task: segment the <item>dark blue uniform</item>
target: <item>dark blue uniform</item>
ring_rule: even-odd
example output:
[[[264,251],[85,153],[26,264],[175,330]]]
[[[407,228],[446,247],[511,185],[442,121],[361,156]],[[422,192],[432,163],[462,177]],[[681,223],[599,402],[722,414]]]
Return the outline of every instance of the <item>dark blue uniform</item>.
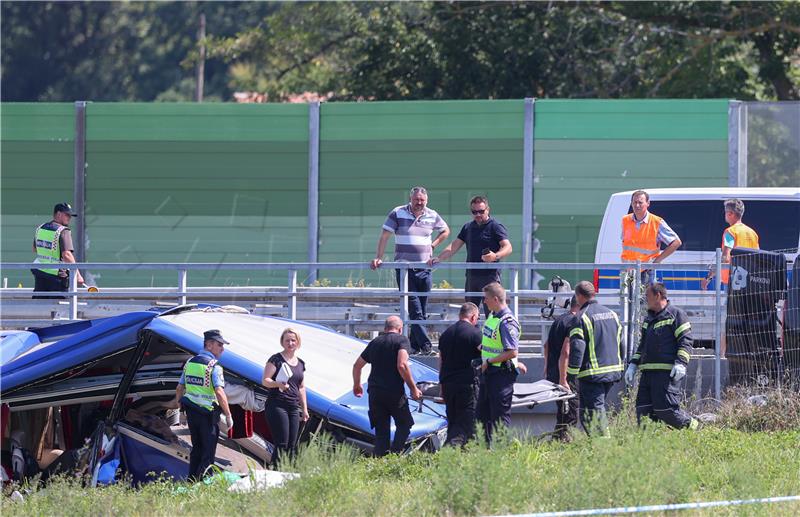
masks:
[[[570,349],[568,373],[568,380],[578,379],[578,393],[580,401],[580,419],[585,431],[589,434],[598,426],[604,434],[607,430],[606,398],[613,384],[622,378],[624,354],[621,337],[622,328],[616,313],[606,307],[599,304],[593,299],[584,304],[577,316],[575,327],[570,332]]]
[[[682,380],[674,383],[670,376],[672,368],[676,363],[688,366],[692,345],[691,325],[686,314],[682,309],[669,304],[663,310],[656,312],[649,310],[642,326],[641,338],[637,350],[631,358],[631,363],[638,365],[642,373],[637,394],[636,403],[637,419],[641,420],[643,416],[662,421],[675,428],[696,427],[698,422],[680,408],[680,401],[682,397]]]
[[[513,395],[513,386],[517,377],[516,367],[510,360],[500,364],[493,364],[489,366],[481,377],[478,402],[478,417],[483,424],[487,441],[490,441],[493,430],[499,424],[510,426],[510,414]],[[482,355],[486,357],[487,347],[501,343],[501,351],[518,349],[521,332],[519,323],[507,307],[488,318],[483,328],[482,347]]]

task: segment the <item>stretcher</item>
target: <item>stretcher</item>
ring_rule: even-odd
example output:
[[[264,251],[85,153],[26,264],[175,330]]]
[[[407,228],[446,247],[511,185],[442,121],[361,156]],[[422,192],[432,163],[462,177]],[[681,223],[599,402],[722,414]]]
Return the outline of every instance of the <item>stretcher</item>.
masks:
[[[532,383],[515,383],[511,408],[526,408],[531,409],[541,404],[573,399],[576,395],[562,386],[543,379]],[[424,406],[435,412],[435,408],[425,405],[425,401],[430,401],[439,404],[445,403],[441,396],[441,384],[433,382],[418,382],[417,386],[422,393],[422,398],[419,402],[418,411],[421,412]]]

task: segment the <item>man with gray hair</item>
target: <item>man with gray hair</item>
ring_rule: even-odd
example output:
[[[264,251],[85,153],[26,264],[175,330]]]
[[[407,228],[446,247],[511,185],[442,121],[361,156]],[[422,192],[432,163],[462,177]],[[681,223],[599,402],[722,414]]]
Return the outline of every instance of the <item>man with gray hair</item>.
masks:
[[[418,186],[411,189],[409,203],[394,208],[388,215],[384,223],[377,247],[376,256],[370,263],[370,267],[374,270],[381,266],[386,246],[390,235],[395,234],[395,249],[394,260],[398,262],[426,262],[431,258],[433,250],[448,237],[450,230],[443,218],[434,210],[427,207],[428,193],[424,187]],[[408,291],[423,293],[431,291],[432,283],[431,270],[427,268],[413,268],[408,270]],[[418,324],[411,324],[410,343],[414,353],[430,354],[433,349],[425,327]],[[408,296],[408,315],[411,320],[426,320],[426,296]],[[396,269],[396,277],[398,285],[402,290],[400,269]],[[439,232],[435,239],[431,239],[434,231]]]
[[[734,198],[724,201],[724,217],[729,226],[723,233],[721,247],[723,268],[721,282],[727,284],[729,280],[731,257],[731,250],[736,247],[754,249],[759,249],[759,238],[757,233],[751,228],[741,222],[745,211],[744,201]],[[712,266],[706,278],[701,281],[701,287],[704,291],[715,275],[715,272]]]

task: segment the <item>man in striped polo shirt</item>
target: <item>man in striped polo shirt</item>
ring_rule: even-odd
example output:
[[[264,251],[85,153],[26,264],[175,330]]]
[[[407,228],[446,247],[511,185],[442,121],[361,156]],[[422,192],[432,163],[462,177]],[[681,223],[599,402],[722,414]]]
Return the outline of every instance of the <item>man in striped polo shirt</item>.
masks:
[[[376,258],[371,261],[370,267],[374,270],[381,266],[387,243],[391,235],[395,234],[395,261],[426,263],[431,258],[433,250],[448,237],[450,230],[443,218],[435,211],[427,207],[428,193],[424,187],[413,187],[410,193],[410,203],[396,207],[387,215],[377,247]],[[408,276],[408,290],[415,292],[430,292],[432,284],[431,272],[429,268],[409,269]],[[420,325],[415,324],[410,326],[410,341],[413,352],[426,354],[431,352],[431,342],[424,327]],[[409,317],[413,320],[425,320],[427,296],[409,296],[408,307]],[[400,287],[400,270],[396,270],[397,283]],[[439,232],[436,238],[432,240],[433,231]]]

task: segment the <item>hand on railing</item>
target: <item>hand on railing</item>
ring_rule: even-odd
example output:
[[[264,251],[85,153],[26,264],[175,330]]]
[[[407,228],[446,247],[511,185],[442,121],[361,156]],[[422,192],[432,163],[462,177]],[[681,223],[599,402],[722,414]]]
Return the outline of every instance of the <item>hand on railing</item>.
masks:
[[[383,262],[381,258],[374,258],[370,263],[370,269],[375,270],[380,267]]]

